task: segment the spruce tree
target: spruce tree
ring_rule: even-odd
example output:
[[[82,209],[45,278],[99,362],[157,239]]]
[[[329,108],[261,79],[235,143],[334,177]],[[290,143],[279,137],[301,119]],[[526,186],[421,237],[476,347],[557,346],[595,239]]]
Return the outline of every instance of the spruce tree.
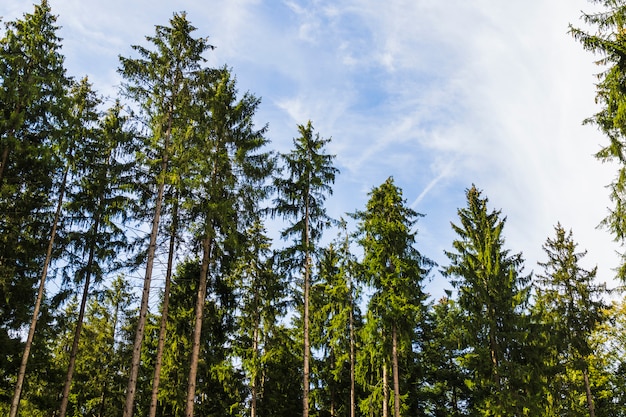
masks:
[[[313,124],[309,121],[306,125],[298,125],[300,136],[293,140],[294,147],[289,153],[281,154],[281,160],[284,165],[284,177],[275,178],[276,195],[274,213],[290,221],[288,228],[282,229],[281,236],[285,239],[293,239],[290,245],[283,252],[284,262],[287,272],[301,276],[302,289],[303,391],[303,417],[309,417],[310,359],[311,355],[309,330],[310,322],[309,310],[311,281],[313,273],[314,259],[318,251],[317,245],[323,232],[330,224],[330,219],[323,204],[327,196],[332,194],[332,185],[339,170],[331,164],[335,156],[326,154],[324,148],[331,141],[314,134]]]
[[[393,383],[393,411],[395,417],[400,417],[402,408],[401,399],[403,395],[400,385],[400,357],[412,351],[414,331],[424,319],[425,307],[424,279],[433,263],[415,248],[415,238],[416,234],[413,230],[419,214],[407,206],[401,191],[390,177],[382,184],[372,190],[365,211],[357,212],[355,216],[358,220],[359,243],[364,250],[363,269],[366,281],[374,289],[368,305],[368,320],[374,320],[378,326],[368,327],[376,332],[369,338],[382,337],[382,383],[385,384],[390,365]],[[389,404],[382,403],[384,415]]]
[[[461,360],[471,374],[472,399],[470,408],[481,415],[520,415],[524,409],[530,407],[531,397],[524,376],[527,372],[525,355],[527,314],[526,310],[529,294],[529,276],[522,275],[523,261],[521,254],[511,254],[504,246],[503,229],[505,222],[498,210],[489,211],[487,205],[488,200],[476,186],[466,190],[467,207],[458,210],[460,225],[451,224],[457,236],[453,243],[453,251],[445,251],[451,263],[443,270],[458,292],[458,302],[465,314],[462,324],[468,335],[468,351]]]

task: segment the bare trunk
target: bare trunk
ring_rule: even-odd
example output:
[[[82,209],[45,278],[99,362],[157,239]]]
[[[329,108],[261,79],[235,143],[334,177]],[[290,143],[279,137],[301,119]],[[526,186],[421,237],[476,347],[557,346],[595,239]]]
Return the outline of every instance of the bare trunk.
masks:
[[[586,396],[589,413],[589,417],[595,417],[595,410],[593,398],[591,391],[590,384],[587,367],[585,365],[585,369],[583,369],[583,374],[586,392]]]
[[[257,375],[257,371],[255,367],[251,380],[251,412],[250,417],[256,417],[257,412]],[[258,357],[259,333],[259,323],[256,319],[255,326],[253,332],[253,351],[254,359],[253,363],[256,365]]]
[[[388,417],[389,392],[387,380],[388,379],[387,374],[387,365],[383,363],[382,368],[382,382],[383,396],[382,413],[382,417]]]
[[[0,185],[1,187],[3,181],[4,175],[4,170],[6,165],[8,161],[9,147],[7,143],[7,146],[3,149],[2,154],[2,156],[0,162]]]
[[[355,417],[355,406],[356,402],[355,393],[355,338],[354,323],[353,310],[354,308],[352,296],[352,287],[350,283],[350,304],[349,321],[350,343],[350,417]]]
[[[303,417],[308,417],[309,413],[310,369],[310,352],[309,329],[309,296],[310,286],[311,260],[309,247],[310,243],[309,222],[309,210],[308,195],[307,193],[305,203],[305,248],[306,252],[305,257],[304,284],[304,290],[303,334],[303,343],[304,347],[303,356]]]
[[[397,342],[397,327],[395,322],[392,327],[392,371],[393,375],[394,395],[394,417],[400,417],[400,398],[399,375],[398,357]]]
[[[207,229],[207,236],[204,238],[202,247],[203,254],[195,311],[194,337],[192,347],[190,368],[188,380],[188,387],[185,414],[186,417],[194,417],[194,407],[197,378],[197,370],[199,362],[199,354],[200,350],[203,313],[206,300],[208,274],[210,259],[210,254],[212,247],[212,240]]]
[[[33,341],[44,292],[48,268],[51,260],[53,247],[56,234],[57,228],[61,213],[69,167],[69,164],[65,169],[63,179],[61,184],[59,197],[46,254],[36,301],[32,318],[20,366],[14,395],[11,404],[9,417],[16,417],[18,412],[28,360]]]
[[[136,393],[136,387],[141,357],[141,350],[145,328],[149,299],[151,281],[156,249],[156,244],[165,184],[163,179],[159,186],[149,245],[148,252],[146,269],[138,325],[133,347],[133,353],[130,373],[123,413],[123,417],[132,417],[134,410],[134,401]],[[163,164],[167,164],[166,159]]]
[[[90,250],[86,269],[85,280],[78,317],[75,330],[74,338],[71,350],[69,362],[59,413],[59,417],[65,417],[69,400],[69,396],[74,372],[80,337],[83,325],[85,311],[88,298],[91,276],[91,272],[93,265],[95,248],[93,246],[88,249]],[[95,233],[98,234],[98,229],[99,219],[95,223]]]
[[[175,203],[172,215],[172,226],[170,235],[168,259],[166,272],[162,311],[161,315],[159,336],[157,350],[150,406],[149,413],[149,417],[155,417],[158,400],[158,392],[160,381],[164,348],[167,330],[167,326],[170,289],[177,230],[178,205]]]

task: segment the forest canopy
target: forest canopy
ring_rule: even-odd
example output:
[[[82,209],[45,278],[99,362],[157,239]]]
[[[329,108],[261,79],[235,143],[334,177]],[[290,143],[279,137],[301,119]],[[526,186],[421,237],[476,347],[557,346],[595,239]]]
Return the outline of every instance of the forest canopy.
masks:
[[[445,252],[446,264],[437,265],[419,239],[420,214],[409,205],[392,176],[369,190],[366,204],[335,220],[325,207],[341,172],[328,148],[331,141],[306,120],[296,126],[290,150],[273,150],[267,124],[257,124],[261,99],[250,92],[240,92],[232,68],[207,65],[213,46],[183,13],[176,13],[119,61],[118,71],[123,81],[117,97],[102,98],[88,78],[68,75],[55,16],[46,0],[18,19],[6,22],[0,39],[0,414],[14,416],[309,416],[457,416],[626,415],[625,303],[614,301],[620,294],[598,282],[596,268],[587,269],[572,231],[558,223],[543,245],[544,257],[535,273],[527,272],[523,253],[512,252],[506,241],[506,215],[491,206],[483,190],[471,183],[465,191],[465,204],[449,222],[454,238]],[[596,157],[624,164],[623,24],[625,7],[599,1],[610,11],[584,17],[601,31],[593,35],[572,27],[571,34],[587,49],[602,55],[598,99],[603,109],[586,121],[599,127],[610,141]],[[609,191],[615,205],[603,223],[619,242],[624,240],[624,174],[622,167]],[[432,299],[426,287],[437,274],[449,287],[444,297]],[[278,233],[268,233],[268,223],[280,224]]]

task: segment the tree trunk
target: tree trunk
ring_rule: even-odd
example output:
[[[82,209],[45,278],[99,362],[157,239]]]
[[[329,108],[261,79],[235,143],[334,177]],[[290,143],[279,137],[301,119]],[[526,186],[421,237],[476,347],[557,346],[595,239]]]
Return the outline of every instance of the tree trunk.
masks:
[[[306,253],[305,255],[304,286],[303,327],[303,401],[303,417],[308,417],[309,413],[310,367],[310,351],[309,328],[309,299],[310,285],[311,263],[310,251],[309,247],[310,243],[309,222],[309,212],[308,189],[305,198],[305,246]]]
[[[69,167],[69,163],[65,169],[63,179],[61,184],[59,197],[46,254],[36,301],[30,326],[18,374],[15,391],[11,404],[9,417],[16,417],[18,412],[28,360],[34,337],[34,335],[43,298],[48,268],[51,260],[53,247],[56,234],[57,228],[61,213]]]
[[[352,285],[350,282],[350,304],[349,321],[350,343],[350,417],[355,417],[355,406],[356,402],[355,383],[355,342],[354,319],[353,315],[354,313],[354,302],[352,296]]]
[[[207,286],[209,265],[211,257],[210,253],[212,249],[212,240],[207,229],[207,235],[203,240],[202,248],[203,254],[195,311],[194,337],[192,346],[192,350],[190,360],[190,368],[188,380],[188,389],[187,393],[185,417],[194,417],[194,407],[197,378],[197,370],[199,362],[199,358],[204,307],[206,302]]]
[[[163,179],[159,185],[154,217],[153,218],[147,261],[138,325],[135,338],[129,380],[127,388],[126,397],[123,413],[123,417],[132,417],[134,410],[134,401],[136,393],[136,387],[141,357],[141,350],[145,328],[149,299],[151,281],[156,249],[156,244],[165,184]],[[163,163],[166,167],[167,159],[165,158]]]
[[[585,364],[585,368],[583,370],[583,374],[586,392],[587,405],[588,405],[589,412],[589,416],[591,417],[595,417],[595,410],[593,398],[590,385],[587,366]]]
[[[80,337],[83,325],[84,316],[88,298],[91,275],[91,271],[93,267],[95,252],[94,244],[89,249],[89,253],[85,276],[85,281],[79,310],[79,314],[76,325],[70,356],[66,378],[59,413],[59,417],[65,417],[69,400],[69,396],[74,372]],[[97,235],[100,221],[98,217],[94,226],[94,234]]]
[[[388,417],[389,392],[387,380],[388,379],[387,374],[387,365],[383,363],[382,368],[382,384],[383,394],[382,413],[382,417]]]
[[[257,394],[258,396],[257,387],[257,371],[256,367],[258,362],[258,356],[259,334],[259,321],[255,319],[255,326],[253,330],[253,355],[254,370],[253,374],[251,378],[251,404],[250,417],[256,417],[257,411]]]
[[[397,325],[394,323],[392,327],[392,371],[393,375],[394,395],[394,417],[400,417],[400,398],[399,375],[398,355],[397,342]]]
[[[161,315],[159,335],[155,365],[149,413],[149,417],[155,417],[158,400],[158,392],[160,380],[165,340],[166,339],[170,289],[177,230],[178,217],[178,209],[177,198],[176,196],[172,216],[172,223],[170,235],[168,259],[166,272],[162,311]]]
[[[8,161],[9,147],[7,143],[7,146],[3,149],[2,154],[2,156],[0,162],[0,189],[3,181],[5,167]]]

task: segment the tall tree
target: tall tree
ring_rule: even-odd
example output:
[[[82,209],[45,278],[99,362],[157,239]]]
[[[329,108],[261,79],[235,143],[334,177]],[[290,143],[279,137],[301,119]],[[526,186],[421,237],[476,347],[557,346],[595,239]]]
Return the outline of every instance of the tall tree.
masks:
[[[6,32],[0,42],[0,102],[4,111],[0,121],[0,214],[0,286],[8,305],[0,310],[20,317],[26,311],[11,304],[22,297],[13,292],[24,284],[26,296],[32,294],[35,274],[39,271],[40,283],[35,303],[26,301],[25,308],[35,305],[23,353],[10,412],[11,417],[17,415],[29,356],[44,294],[44,285],[48,266],[51,260],[62,197],[53,197],[55,181],[59,179],[62,154],[59,144],[66,114],[65,92],[68,83],[60,50],[60,40],[56,34],[58,27],[46,0],[35,6],[33,14],[25,14],[23,18],[5,24]],[[54,220],[49,219],[48,201],[58,202]]]
[[[321,409],[327,410],[331,416],[355,416],[356,410],[355,367],[356,323],[360,316],[357,306],[357,291],[353,276],[355,268],[356,260],[350,251],[350,241],[346,221],[341,221],[341,235],[323,251],[319,264],[319,280],[311,287],[312,327],[311,346],[321,357],[317,360],[314,375],[320,388],[317,393],[313,393],[313,397],[317,399]]]
[[[522,415],[524,409],[529,407],[528,384],[523,380],[525,360],[524,355],[525,341],[525,309],[529,295],[529,276],[522,276],[523,259],[520,254],[511,254],[504,246],[503,229],[505,222],[498,210],[489,211],[487,207],[488,200],[476,186],[466,190],[467,207],[458,210],[460,225],[451,224],[458,238],[452,242],[454,251],[445,252],[451,263],[444,270],[458,292],[458,303],[465,313],[464,322],[465,330],[469,336],[468,344],[469,350],[462,360],[472,374],[472,409],[482,415]]]
[[[127,399],[124,408],[124,417],[132,416],[139,367],[148,306],[150,289],[165,188],[170,181],[170,161],[176,151],[180,151],[184,146],[181,141],[185,140],[190,121],[188,111],[191,101],[191,94],[197,83],[204,62],[203,53],[212,48],[205,38],[195,38],[191,36],[195,29],[187,19],[185,14],[174,14],[169,26],[156,26],[155,36],[145,38],[154,46],[153,50],[136,45],[132,48],[139,54],[140,58],[130,58],[120,57],[121,65],[119,71],[124,78],[124,93],[138,104],[141,111],[141,116],[147,129],[146,135],[145,152],[139,155],[141,163],[148,167],[151,176],[149,192],[156,195],[152,201],[154,209],[151,219],[151,228],[141,305],[127,391]]]
[[[271,253],[270,247],[271,243],[261,223],[257,221],[248,231],[246,235],[246,249],[238,261],[233,273],[237,297],[238,311],[236,327],[237,331],[235,346],[238,355],[241,359],[242,367],[249,382],[250,398],[249,410],[251,417],[257,417],[259,399],[262,395],[264,364],[269,360],[267,350],[269,335],[278,326],[278,322],[285,312],[285,306],[286,289],[283,281],[273,268],[274,258]]]
[[[202,90],[198,91],[194,105],[195,118],[198,122],[192,131],[188,177],[190,199],[186,200],[196,224],[194,231],[194,240],[199,243],[201,264],[196,301],[192,349],[191,353],[185,416],[193,417],[196,394],[197,372],[200,356],[203,321],[209,279],[224,280],[229,276],[235,261],[243,249],[241,237],[258,217],[254,213],[258,211],[261,200],[266,197],[268,189],[266,182],[273,169],[271,154],[262,148],[269,142],[264,136],[266,126],[256,130],[253,118],[260,102],[254,95],[247,93],[238,99],[235,79],[226,68],[220,70],[206,71]]]
[[[566,398],[573,398],[584,390],[589,417],[595,417],[595,409],[591,383],[589,379],[590,359],[594,354],[591,339],[593,332],[607,318],[603,311],[608,307],[603,300],[607,294],[606,286],[594,283],[598,267],[586,271],[580,264],[587,251],[578,252],[571,231],[567,232],[559,223],[555,227],[555,238],[548,238],[543,248],[548,261],[538,263],[544,270],[543,275],[537,275],[539,287],[536,303],[541,305],[544,319],[549,325],[553,342],[556,347],[557,361],[562,367],[561,372],[568,373],[572,371],[581,373],[583,379],[581,389],[570,386],[561,394]],[[563,409],[579,415],[582,410],[577,410],[576,401],[570,401],[569,404],[563,404]],[[554,395],[558,402],[560,396]]]
[[[59,416],[64,417],[66,413],[85,312],[90,294],[92,281],[99,283],[117,269],[116,263],[124,252],[128,251],[126,231],[120,226],[129,215],[130,195],[129,175],[131,168],[129,154],[132,150],[133,140],[132,132],[126,129],[127,118],[121,115],[121,107],[118,103],[104,115],[99,115],[97,108],[101,101],[96,97],[86,79],[75,87],[76,102],[72,114],[75,126],[71,140],[80,146],[74,151],[76,162],[73,169],[74,184],[70,184],[69,197],[67,208],[70,218],[74,219],[74,227],[67,237],[72,254],[68,259],[75,275],[74,282],[83,284],[82,294],[64,389],[59,410]]]
[[[584,49],[600,56],[596,62],[602,69],[597,75],[598,81],[596,85],[596,102],[600,107],[598,113],[586,119],[583,123],[596,125],[609,141],[595,155],[601,162],[616,162],[618,166],[617,174],[609,186],[610,198],[614,205],[600,224],[611,232],[615,240],[623,245],[626,241],[626,94],[623,81],[626,76],[626,3],[622,0],[590,0],[590,2],[601,5],[605,10],[590,14],[583,13],[582,18],[585,23],[595,29],[588,31],[570,25],[570,32],[575,39],[581,43]],[[622,257],[621,265],[618,271],[618,277],[626,281],[626,252]]]
[[[293,140],[294,149],[286,154],[280,154],[286,173],[284,178],[276,178],[275,183],[277,194],[275,201],[275,213],[290,221],[289,226],[280,233],[284,239],[293,238],[292,244],[285,249],[284,254],[289,272],[297,271],[302,277],[303,303],[302,307],[303,343],[303,417],[309,416],[310,366],[310,337],[309,296],[313,271],[313,259],[317,251],[317,245],[325,228],[327,228],[331,220],[327,214],[323,204],[327,196],[332,194],[332,185],[339,170],[332,165],[334,156],[326,154],[324,148],[331,141],[314,134],[313,124],[309,121],[306,125],[298,125],[300,136]]]
[[[424,318],[426,296],[423,290],[423,282],[433,262],[419,253],[415,246],[415,238],[416,234],[413,230],[419,214],[407,206],[401,191],[390,177],[382,184],[372,190],[365,211],[357,212],[355,216],[358,220],[359,243],[364,251],[363,265],[366,281],[374,289],[368,307],[372,318],[380,323],[385,351],[383,355],[383,376],[391,364],[393,384],[393,408],[395,417],[401,416],[400,356],[411,350],[414,330]],[[389,405],[383,404],[384,409]]]

